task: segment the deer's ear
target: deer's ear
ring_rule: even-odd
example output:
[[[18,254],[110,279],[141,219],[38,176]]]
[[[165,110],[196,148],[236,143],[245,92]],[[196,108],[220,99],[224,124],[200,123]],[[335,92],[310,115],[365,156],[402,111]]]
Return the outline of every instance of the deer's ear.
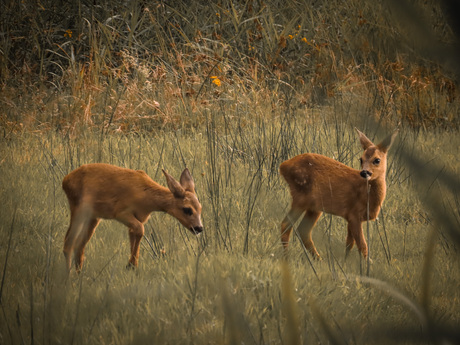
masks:
[[[355,129],[358,133],[360,142],[363,149],[365,150],[371,146],[373,146],[374,145],[370,139],[369,139],[361,132],[356,128]]]
[[[164,174],[165,175],[169,190],[173,193],[174,197],[179,198],[184,198],[185,196],[185,190],[178,181],[177,181],[163,169],[162,170]]]
[[[377,146],[379,150],[385,153],[389,150],[395,139],[399,131],[400,130],[395,130],[392,134],[388,136],[380,143]]]
[[[182,173],[180,177],[180,183],[183,188],[187,191],[194,193],[195,193],[195,186],[193,178],[188,168],[185,168]]]

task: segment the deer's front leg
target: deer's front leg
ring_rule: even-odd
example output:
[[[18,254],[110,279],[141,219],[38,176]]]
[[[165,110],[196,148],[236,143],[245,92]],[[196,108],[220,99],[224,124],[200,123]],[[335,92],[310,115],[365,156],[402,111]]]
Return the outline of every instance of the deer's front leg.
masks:
[[[367,258],[368,253],[368,249],[366,241],[364,235],[362,227],[362,222],[357,219],[348,219],[348,227],[347,246],[346,251],[347,249],[347,256],[353,245],[353,239],[358,249],[364,258]]]
[[[138,265],[139,254],[140,242],[144,234],[144,225],[132,214],[126,213],[128,214],[122,214],[116,217],[117,219],[128,227],[129,232],[131,255],[128,263],[128,267],[137,267]]]

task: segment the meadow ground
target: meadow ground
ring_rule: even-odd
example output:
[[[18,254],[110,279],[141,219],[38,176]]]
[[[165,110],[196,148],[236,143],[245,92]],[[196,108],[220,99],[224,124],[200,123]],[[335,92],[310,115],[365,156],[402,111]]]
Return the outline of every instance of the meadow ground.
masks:
[[[379,221],[369,223],[371,265],[361,261],[356,250],[344,261],[346,222],[336,217],[324,215],[312,234],[323,260],[311,263],[297,239],[293,239],[287,264],[283,262],[279,234],[280,223],[289,205],[289,195],[273,160],[280,160],[282,146],[273,140],[292,123],[274,119],[267,127],[228,128],[226,134],[214,129],[150,133],[146,135],[109,134],[101,139],[101,134],[84,131],[73,138],[59,133],[15,135],[2,139],[1,200],[2,318],[0,332],[2,343],[240,343],[285,343],[298,337],[305,343],[384,343],[397,340],[417,343],[431,332],[455,330],[459,325],[459,252],[430,210],[430,201],[437,204],[447,215],[458,219],[458,198],[437,179],[427,183],[419,179],[401,152],[416,148],[423,163],[442,173],[458,174],[457,133],[429,132],[419,136],[405,129],[389,154],[388,193]],[[115,221],[103,221],[88,245],[83,273],[66,276],[62,251],[63,240],[69,221],[68,205],[60,184],[64,175],[80,164],[96,160],[146,171],[154,180],[166,185],[160,169],[164,168],[177,177],[185,164],[193,172],[203,209],[204,233],[196,238],[170,216],[154,213],[146,226],[146,235],[142,242],[139,268],[135,271],[125,270],[130,248],[126,228]],[[353,129],[340,132],[325,124],[303,127],[303,134],[290,137],[293,154],[303,152],[308,147],[333,157],[338,155],[337,139],[342,138],[343,161],[356,168],[361,149]]]

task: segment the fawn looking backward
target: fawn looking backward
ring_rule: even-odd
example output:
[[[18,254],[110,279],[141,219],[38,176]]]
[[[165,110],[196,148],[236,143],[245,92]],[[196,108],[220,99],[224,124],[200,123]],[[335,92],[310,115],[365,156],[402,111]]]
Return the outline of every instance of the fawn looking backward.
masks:
[[[283,246],[287,249],[292,228],[297,219],[306,212],[297,229],[305,248],[311,253],[314,258],[320,258],[312,239],[312,229],[323,212],[340,216],[348,222],[348,233],[346,241],[346,254],[348,254],[355,242],[358,249],[366,259],[368,250],[362,227],[362,222],[376,219],[378,215],[386,193],[386,184],[385,180],[387,153],[397,135],[397,131],[375,146],[364,134],[357,130],[361,145],[364,151],[360,160],[362,170],[356,170],[323,155],[308,153],[302,154],[283,162],[280,166],[280,173],[287,182],[292,198],[291,208],[281,225],[281,239]]]

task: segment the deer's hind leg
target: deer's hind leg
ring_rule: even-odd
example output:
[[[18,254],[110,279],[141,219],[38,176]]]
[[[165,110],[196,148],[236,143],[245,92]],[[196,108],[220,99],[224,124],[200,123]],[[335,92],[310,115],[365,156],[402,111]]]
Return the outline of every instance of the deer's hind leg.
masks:
[[[75,241],[78,235],[79,229],[81,225],[77,216],[78,212],[76,208],[71,205],[70,209],[71,213],[70,218],[70,223],[67,231],[65,236],[64,243],[63,251],[65,258],[67,271],[70,272],[73,256],[74,247]]]
[[[71,265],[74,258],[74,252],[77,251],[77,255],[81,251],[82,235],[86,237],[88,227],[91,223],[91,209],[82,205],[75,206],[69,199],[71,217],[70,215],[70,224],[65,237],[64,242],[64,246],[63,251],[65,256],[67,271],[70,272]],[[77,257],[75,261],[77,263],[78,259]],[[78,264],[77,266],[77,272],[78,270]],[[83,243],[86,244],[87,241]]]
[[[294,224],[304,211],[295,208],[291,208],[287,215],[286,216],[283,220],[281,224],[281,241],[282,243],[284,248],[287,249],[288,247],[290,237],[293,227]]]
[[[72,212],[71,215],[71,219],[70,224],[65,236],[63,252],[65,257],[66,263],[66,267],[68,272],[70,271],[72,258],[73,248],[73,244],[74,240],[73,235],[74,230],[72,230],[73,224],[73,220],[74,218]]]
[[[312,238],[312,230],[320,216],[321,216],[322,212],[313,211],[307,210],[304,216],[297,229],[301,239],[305,247],[312,255],[314,259],[322,259],[317,251]]]
[[[86,245],[94,233],[96,228],[101,220],[97,218],[92,218],[94,219],[90,219],[88,223],[84,225],[86,227],[82,231],[79,239],[78,240],[78,245],[75,252],[75,265],[77,272],[80,272],[83,264],[84,258],[84,250]]]

